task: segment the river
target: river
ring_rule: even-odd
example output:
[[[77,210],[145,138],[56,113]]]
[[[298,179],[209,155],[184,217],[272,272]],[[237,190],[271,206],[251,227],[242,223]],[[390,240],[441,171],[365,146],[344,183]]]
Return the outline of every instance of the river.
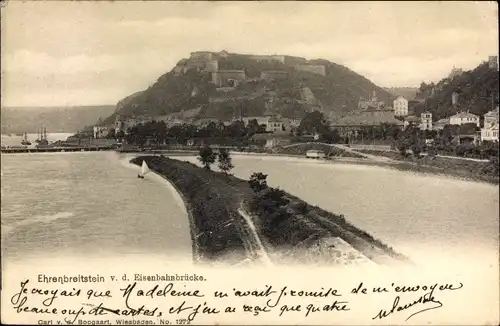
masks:
[[[137,168],[127,163],[130,156],[122,156],[113,152],[85,152],[81,153],[48,153],[5,155],[1,157],[2,180],[1,184],[2,202],[2,259],[7,262],[52,255],[70,257],[90,256],[95,257],[158,257],[171,260],[173,256],[189,259],[192,255],[188,220],[184,207],[178,196],[162,178],[153,174],[141,181],[136,176]],[[252,172],[268,173],[268,184],[285,190],[327,210],[344,215],[351,222],[418,262],[427,262],[433,254],[437,261],[463,260],[473,257],[485,264],[498,266],[498,240],[499,190],[498,186],[431,175],[425,175],[372,166],[314,161],[298,158],[233,155],[234,175],[248,179]],[[184,156],[177,159],[196,162],[196,158]]]
[[[22,142],[24,136],[17,136],[13,134],[11,136],[2,134],[1,137],[1,146],[22,146],[21,142]],[[70,133],[50,133],[46,135],[49,143],[66,140],[66,139],[73,134]],[[31,134],[27,134],[27,138],[32,144],[27,147],[35,148],[37,144],[35,142],[38,138],[39,135],[30,133]]]
[[[2,259],[5,266],[12,262],[41,258],[83,257],[123,259],[123,257],[153,257],[170,260],[176,254],[190,259],[192,247],[188,221],[182,200],[163,178],[152,174],[145,180],[137,179],[137,168],[128,163],[129,157],[112,152],[80,152],[68,153],[2,154],[1,161],[2,180],[1,185]]]
[[[461,264],[466,259],[498,267],[499,229],[499,186],[456,179],[451,177],[421,174],[374,166],[317,161],[303,158],[293,158],[272,156],[234,155],[232,160],[235,167],[231,172],[238,177],[248,179],[253,172],[262,172],[268,174],[268,185],[280,188],[326,210],[340,214],[344,214],[347,220],[419,263],[440,262]],[[199,164],[195,157],[176,157],[180,160],[187,160]]]

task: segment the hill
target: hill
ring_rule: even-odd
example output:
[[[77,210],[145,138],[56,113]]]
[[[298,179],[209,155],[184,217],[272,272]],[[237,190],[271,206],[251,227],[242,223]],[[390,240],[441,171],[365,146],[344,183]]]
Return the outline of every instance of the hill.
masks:
[[[226,120],[232,118],[235,113],[244,116],[262,115],[266,112],[279,113],[286,117],[299,118],[312,109],[319,109],[332,116],[342,116],[352,110],[356,110],[360,98],[368,99],[375,89],[378,99],[385,101],[387,105],[391,105],[394,96],[374,84],[369,80],[345,67],[322,59],[309,60],[288,56],[260,56],[237,54],[226,54],[202,52],[196,52],[188,59],[182,59],[171,71],[164,74],[149,88],[119,102],[117,113],[125,116],[147,114],[154,117],[187,110],[201,106],[200,117],[215,118]],[[213,82],[213,70],[243,70],[246,78],[230,77],[237,79],[236,87],[223,87],[218,89]],[[286,73],[286,78],[263,77],[262,73],[275,71]],[[197,53],[207,55],[205,59]],[[234,72],[235,76],[240,72]]]
[[[387,88],[382,88],[391,94],[396,97],[398,96],[402,96],[406,98],[408,100],[413,100],[416,96],[417,93],[419,89],[418,87],[389,87],[391,88],[385,87]]]
[[[422,84],[416,97],[425,98],[425,101],[416,105],[414,111],[417,116],[426,110],[430,111],[433,115],[433,119],[437,120],[448,117],[456,113],[460,110],[469,110],[470,112],[480,116],[491,110],[493,106],[498,105],[499,93],[499,75],[497,70],[489,68],[488,63],[483,63],[471,71],[466,71],[451,80],[447,77],[436,84]],[[452,95],[455,91],[459,94],[458,106],[452,106]]]
[[[72,133],[89,125],[95,124],[99,119],[103,119],[113,113],[116,107],[113,105],[104,105],[100,106],[57,107],[6,107],[1,109],[1,129],[2,133],[20,133],[25,132],[36,133],[41,125],[46,126],[48,132]]]

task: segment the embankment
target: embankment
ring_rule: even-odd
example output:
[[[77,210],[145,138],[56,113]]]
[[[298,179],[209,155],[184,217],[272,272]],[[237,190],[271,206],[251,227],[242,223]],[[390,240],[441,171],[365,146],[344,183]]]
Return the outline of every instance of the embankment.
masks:
[[[325,153],[326,157],[333,158],[341,157],[348,158],[354,158],[363,159],[364,157],[356,153],[345,150],[340,148],[334,144],[330,144],[314,142],[308,143],[294,144],[286,146],[276,149],[276,153],[283,154],[294,155],[298,155],[305,156],[308,150],[320,150]]]
[[[443,157],[436,156],[432,157],[426,156],[422,156],[419,158],[412,157],[411,155],[404,157],[398,152],[367,150],[359,150],[359,152],[388,158],[394,161],[391,167],[401,170],[450,176],[475,181],[479,181],[494,184],[499,184],[499,172],[498,160],[489,162],[474,161]]]
[[[263,247],[271,259],[277,262],[341,263],[343,255],[344,245],[334,245],[341,242],[349,244],[352,249],[374,262],[383,264],[395,261],[407,261],[405,257],[346,221],[343,216],[334,214],[309,205],[300,199],[280,190],[267,187],[261,191],[256,191],[251,188],[248,181],[229,175],[200,168],[193,164],[164,157],[143,156],[131,160],[132,163],[140,165],[144,159],[151,169],[169,180],[183,196],[191,219],[192,236],[197,252],[196,259],[202,261],[240,261],[250,258],[257,258]],[[252,226],[246,219],[250,218]]]

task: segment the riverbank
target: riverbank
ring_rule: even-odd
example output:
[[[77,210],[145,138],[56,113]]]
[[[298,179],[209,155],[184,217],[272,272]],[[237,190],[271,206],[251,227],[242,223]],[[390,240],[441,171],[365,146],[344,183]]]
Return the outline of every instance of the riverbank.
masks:
[[[497,185],[499,184],[498,163],[463,160],[445,157],[435,157],[423,156],[419,158],[415,158],[411,156],[403,157],[399,152],[388,152],[364,149],[366,150],[356,150],[370,155],[385,157],[393,162],[388,162],[390,166],[399,170],[450,176],[453,177],[473,181],[484,182]]]
[[[271,260],[278,263],[297,262],[332,264],[354,263],[363,260],[383,264],[408,260],[403,256],[366,233],[346,221],[343,216],[327,212],[319,208],[309,205],[300,199],[282,191],[283,205],[276,205],[277,201],[263,198],[264,193],[256,194],[250,187],[248,181],[229,175],[200,168],[193,164],[158,156],[143,156],[135,158],[131,162],[140,166],[145,159],[151,169],[170,181],[182,195],[190,214],[193,241],[197,248],[196,260],[204,262],[223,261],[242,261],[262,255],[262,250],[269,254]],[[245,217],[252,220],[246,222]]]
[[[305,158],[305,153],[311,149],[318,149],[323,151],[329,155],[321,161],[330,162],[356,164],[385,167],[393,168],[403,171],[407,171],[426,174],[431,174],[447,176],[459,179],[499,185],[499,177],[491,170],[495,168],[491,162],[481,162],[455,159],[446,157],[434,157],[434,158],[423,156],[417,160],[411,156],[404,158],[397,152],[383,151],[363,149],[357,149],[350,151],[344,150],[331,144],[310,143],[293,145],[280,149],[275,152],[245,151],[229,151],[233,155],[242,155],[272,157],[282,157]],[[130,151],[130,153],[147,154],[162,154],[176,156],[196,156],[199,152],[192,150],[155,150],[153,151]]]

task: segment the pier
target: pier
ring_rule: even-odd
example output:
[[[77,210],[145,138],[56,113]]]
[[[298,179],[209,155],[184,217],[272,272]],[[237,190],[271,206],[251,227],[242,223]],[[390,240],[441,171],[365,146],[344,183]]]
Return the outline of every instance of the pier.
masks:
[[[1,153],[11,154],[22,153],[33,153],[56,152],[76,152],[97,151],[101,151],[114,150],[117,148],[113,146],[73,146],[69,147],[37,147],[31,148],[27,147],[23,148],[15,147],[1,147]]]

